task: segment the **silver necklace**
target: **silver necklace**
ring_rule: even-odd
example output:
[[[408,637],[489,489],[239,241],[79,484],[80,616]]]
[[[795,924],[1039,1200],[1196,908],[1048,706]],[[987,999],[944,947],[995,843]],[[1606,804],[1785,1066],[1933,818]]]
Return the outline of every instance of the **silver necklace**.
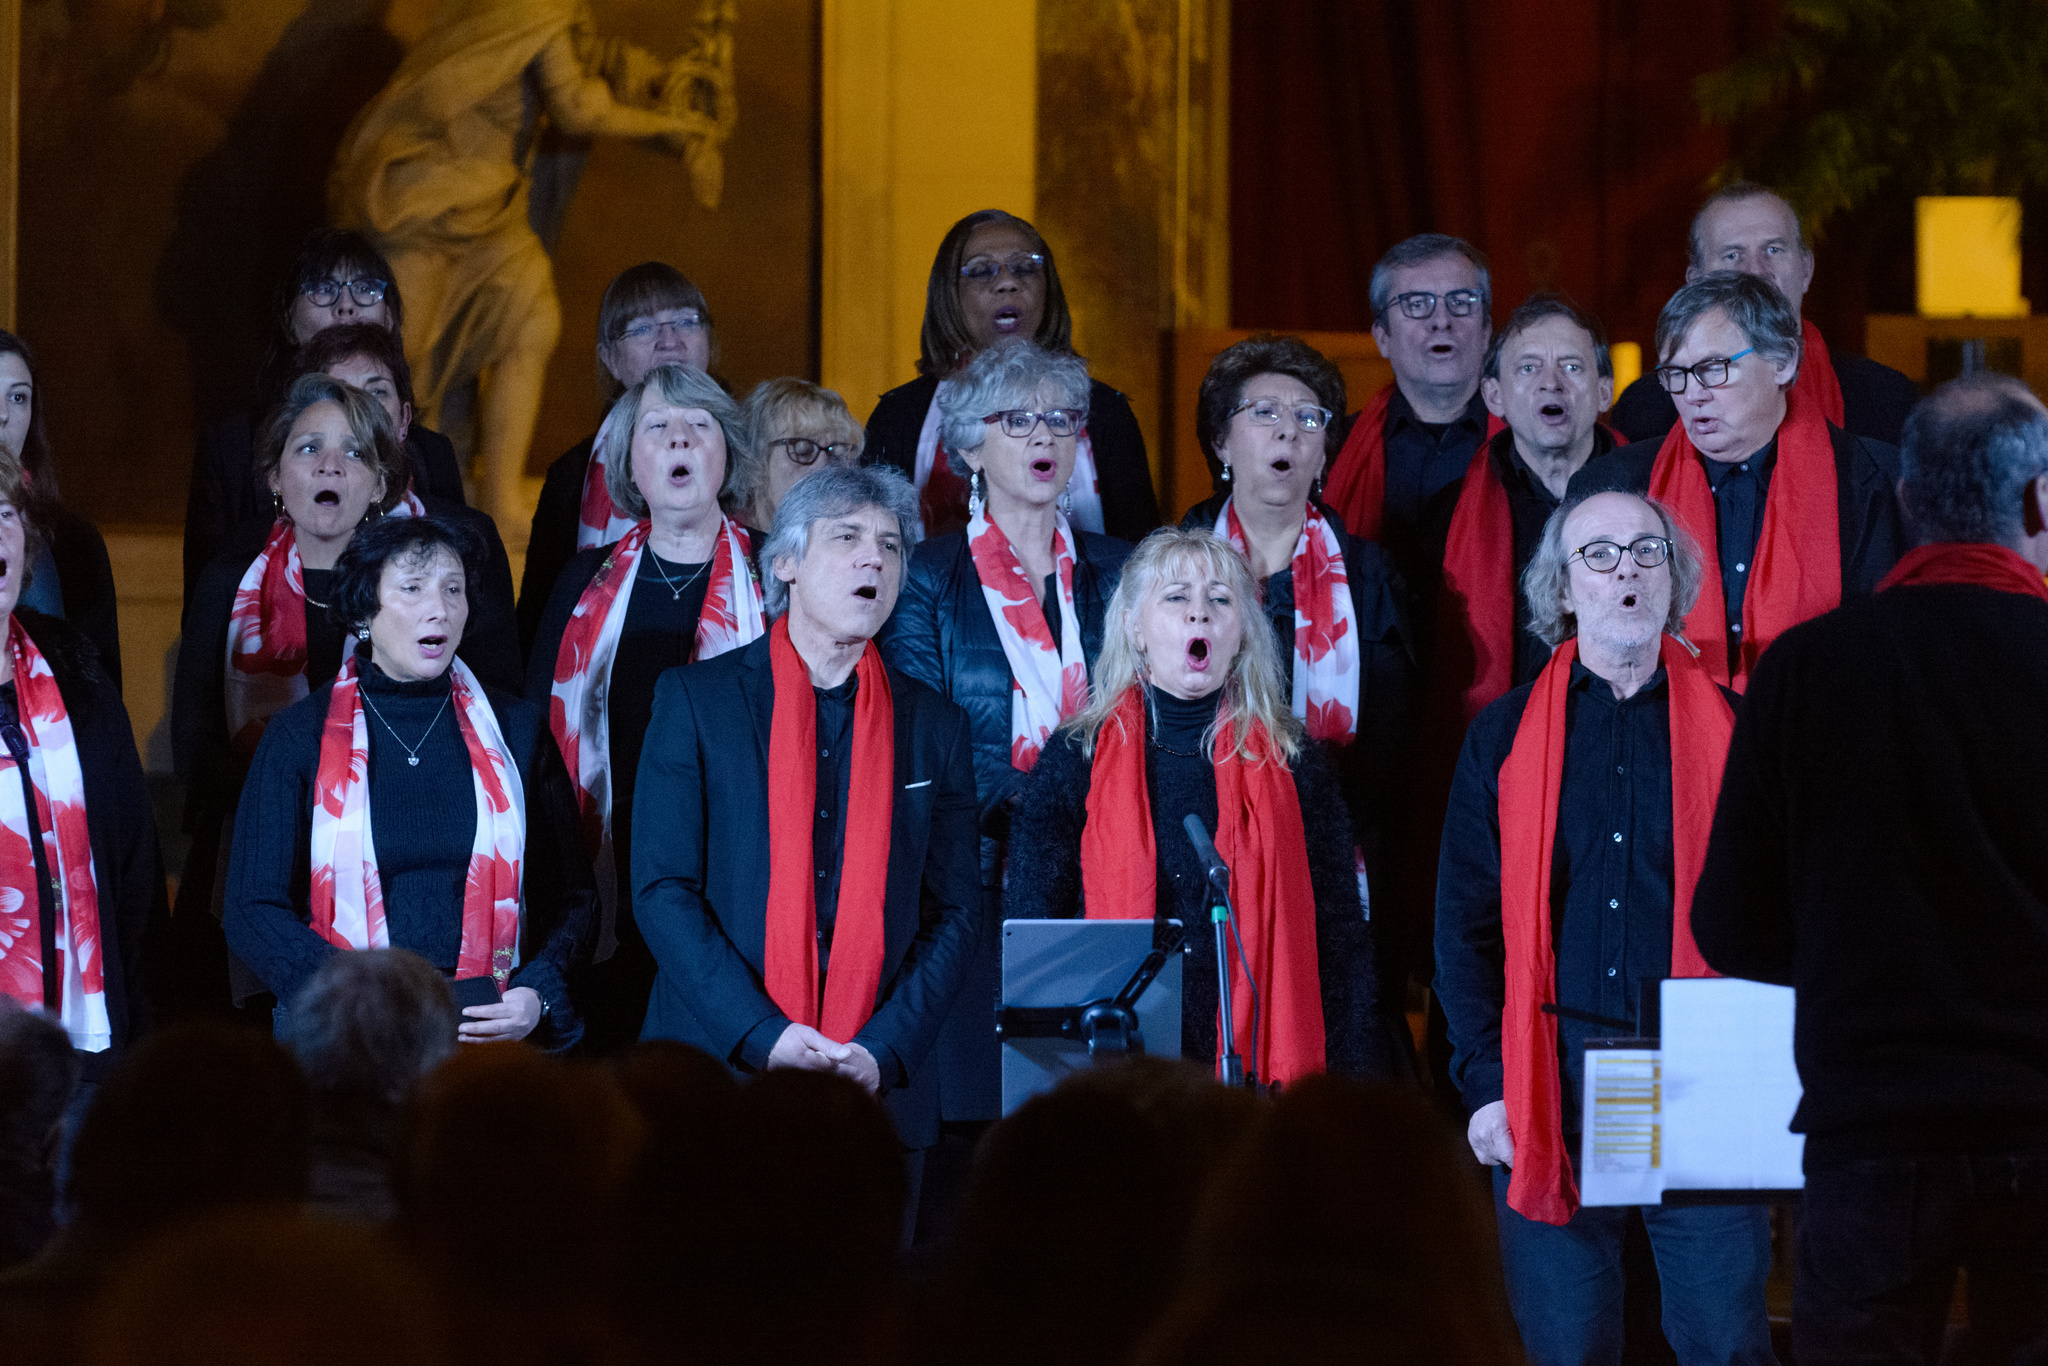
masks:
[[[676,585],[667,572],[663,561],[650,544],[647,548],[648,556],[665,584],[671,589],[673,600],[679,602],[683,592],[693,585],[709,568],[711,561],[707,559],[704,563],[700,564],[696,572],[680,586]]]
[[[359,694],[401,747],[407,750],[409,766],[419,766],[418,750],[423,747],[447,706],[452,693],[452,687],[444,699],[417,746],[408,746],[379,710],[366,690],[359,690]]]

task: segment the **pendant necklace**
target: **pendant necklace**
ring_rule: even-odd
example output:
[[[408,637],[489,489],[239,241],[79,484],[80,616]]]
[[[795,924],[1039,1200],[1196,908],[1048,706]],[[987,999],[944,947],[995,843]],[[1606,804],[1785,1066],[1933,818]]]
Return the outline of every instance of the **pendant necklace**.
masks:
[[[441,706],[430,723],[417,746],[408,746],[377,707],[367,691],[359,691],[359,695],[401,747],[407,750],[409,766],[417,767],[419,763],[418,750],[423,747],[447,707],[453,688],[445,695]]]
[[[650,544],[647,548],[647,553],[663,582],[671,589],[673,600],[679,602],[683,592],[692,586],[708,569],[711,563],[709,559],[698,566],[697,570],[685,582],[678,586],[669,575],[663,561]]]

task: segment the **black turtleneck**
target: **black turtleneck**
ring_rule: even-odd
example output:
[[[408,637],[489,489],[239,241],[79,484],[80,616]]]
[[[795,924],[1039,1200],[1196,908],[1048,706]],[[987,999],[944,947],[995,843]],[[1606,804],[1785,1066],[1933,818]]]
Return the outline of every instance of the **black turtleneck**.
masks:
[[[1218,814],[1214,766],[1202,739],[1215,718],[1222,690],[1188,701],[1155,688],[1147,687],[1151,738],[1148,755],[1148,777],[1156,850],[1160,910],[1183,921],[1190,951],[1183,961],[1182,1056],[1208,1065],[1215,1058],[1218,1000],[1213,925],[1209,918],[1206,873],[1183,827],[1186,815],[1195,814],[1214,837]]]
[[[391,943],[416,952],[442,970],[454,970],[459,956],[463,898],[477,819],[471,761],[454,712],[449,672],[422,682],[400,683],[366,660],[360,677],[369,743],[369,787],[372,830]],[[409,764],[409,747],[417,752],[419,764]]]
[[[338,674],[343,660],[345,647],[354,643],[354,638],[339,618],[328,611],[326,605],[332,601],[334,570],[302,569],[302,582],[305,596],[306,634],[308,654],[306,674],[309,686],[316,689]]]

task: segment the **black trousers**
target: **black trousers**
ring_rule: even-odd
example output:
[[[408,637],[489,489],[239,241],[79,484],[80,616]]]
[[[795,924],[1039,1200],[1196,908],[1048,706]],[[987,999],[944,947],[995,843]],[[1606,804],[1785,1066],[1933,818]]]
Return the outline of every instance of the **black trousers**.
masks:
[[[1972,1361],[2048,1360],[2048,1151],[1992,1156],[1932,1155],[1852,1161],[1808,1170],[1799,1225],[1792,1333],[1798,1366],[1875,1366],[1879,1363],[1936,1363],[1958,1271],[1966,1269]]]

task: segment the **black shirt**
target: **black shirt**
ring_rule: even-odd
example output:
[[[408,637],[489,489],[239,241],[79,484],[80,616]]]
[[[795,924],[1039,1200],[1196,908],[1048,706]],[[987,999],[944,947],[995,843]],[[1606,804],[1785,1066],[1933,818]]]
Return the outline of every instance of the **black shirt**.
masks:
[[[1185,817],[1194,813],[1213,834],[1218,820],[1214,765],[1201,740],[1214,719],[1223,690],[1192,700],[1181,699],[1159,689],[1146,687],[1151,726],[1152,806],[1162,881],[1170,888],[1170,915],[1177,916],[1185,926],[1188,956],[1183,961],[1182,1056],[1208,1067],[1214,1063],[1217,1047],[1217,1017],[1220,995],[1215,968],[1215,929],[1210,919],[1206,874],[1183,829]]]
[[[334,571],[305,568],[302,572],[305,606],[308,658],[306,672],[309,687],[316,688],[332,679],[340,671],[344,649],[355,644],[355,638],[348,625],[329,612],[326,605],[332,601]]]
[[[1699,456],[1716,501],[1717,547],[1730,642],[1740,640],[1747,581],[1760,539],[1769,485],[1775,466],[1777,443],[1775,435],[1763,449],[1747,459],[1730,464]]]
[[[1449,424],[1423,423],[1397,385],[1382,427],[1386,474],[1385,509],[1386,519],[1418,524],[1431,497],[1463,476],[1488,428],[1488,412],[1475,389],[1462,414]]]
[[[641,746],[651,718],[653,695],[661,673],[690,661],[709,576],[707,566],[660,561],[650,545],[643,550],[609,677],[607,707],[613,802],[613,848],[622,887],[629,886],[632,801]]]
[[[1661,669],[1629,699],[1617,699],[1607,682],[1575,661],[1566,703],[1566,745],[1551,877],[1564,1131],[1579,1132],[1584,1042],[1633,1033],[1640,982],[1669,976],[1673,909],[1672,780],[1667,682]],[[1498,772],[1511,750],[1532,689],[1525,685],[1488,707],[1475,719],[1460,759],[1445,825],[1438,885],[1436,990],[1446,1010],[1453,1047],[1452,1076],[1471,1111],[1504,1097],[1500,1037],[1505,965],[1501,920]]]
[[[858,670],[834,688],[813,688],[816,701],[816,730],[819,747],[815,793],[817,802],[813,850],[814,867],[818,886],[814,902],[819,941],[820,973],[825,970],[831,945],[845,849],[845,810],[850,797],[852,731]]]

